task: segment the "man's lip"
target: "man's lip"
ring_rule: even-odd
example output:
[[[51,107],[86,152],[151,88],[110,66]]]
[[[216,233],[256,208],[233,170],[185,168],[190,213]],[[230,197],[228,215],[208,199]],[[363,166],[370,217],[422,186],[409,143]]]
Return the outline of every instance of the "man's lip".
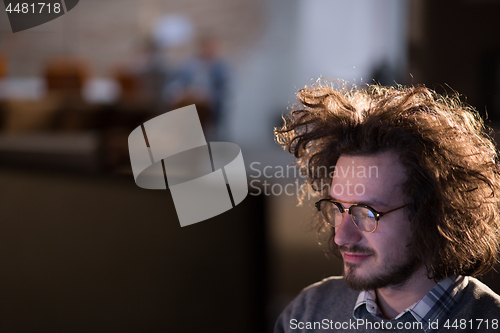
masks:
[[[354,263],[358,263],[363,261],[367,259],[372,255],[370,254],[355,253],[349,252],[344,252],[342,253],[344,261],[352,262]]]

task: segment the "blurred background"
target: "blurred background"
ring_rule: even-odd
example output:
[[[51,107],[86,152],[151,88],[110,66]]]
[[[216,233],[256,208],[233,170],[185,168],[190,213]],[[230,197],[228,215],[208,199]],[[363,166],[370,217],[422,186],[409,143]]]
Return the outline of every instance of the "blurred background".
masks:
[[[76,8],[52,22],[13,34],[5,11],[0,10],[0,183],[2,187],[0,235],[0,331],[10,332],[270,332],[278,315],[303,287],[333,274],[341,274],[340,262],[326,256],[310,224],[313,210],[310,201],[298,208],[295,187],[282,188],[295,182],[293,169],[286,168],[293,160],[274,143],[272,132],[294,101],[297,90],[323,76],[361,84],[375,81],[385,84],[424,84],[442,93],[456,90],[487,119],[487,124],[495,128],[500,116],[500,2],[493,0],[466,0],[442,1],[420,0],[203,0],[166,1],[154,0],[81,0]],[[146,191],[135,186],[131,170],[127,142],[128,134],[143,122],[169,110],[195,103],[208,141],[236,142],[242,149],[251,186],[250,196],[234,209],[202,223],[180,228],[169,191]],[[500,277],[495,272],[483,277],[493,290],[500,292]]]

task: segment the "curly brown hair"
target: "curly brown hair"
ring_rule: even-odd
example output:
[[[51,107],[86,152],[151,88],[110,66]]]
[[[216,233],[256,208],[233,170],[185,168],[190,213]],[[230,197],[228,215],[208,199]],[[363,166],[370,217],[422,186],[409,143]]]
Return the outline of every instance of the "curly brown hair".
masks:
[[[411,245],[420,261],[427,264],[428,276],[437,280],[457,274],[475,276],[488,272],[497,263],[500,246],[500,169],[496,148],[481,119],[475,110],[461,102],[458,95],[442,96],[423,86],[412,87],[368,85],[363,88],[336,88],[329,82],[322,81],[302,89],[297,93],[298,103],[281,128],[275,129],[276,141],[296,157],[296,162],[307,179],[305,186],[331,182],[331,174],[317,172],[335,165],[341,155],[371,155],[386,151],[396,151],[408,175],[402,188],[408,205],[406,209],[412,228],[412,238]],[[338,255],[338,247],[333,241],[335,230],[331,227],[330,248],[333,253]]]

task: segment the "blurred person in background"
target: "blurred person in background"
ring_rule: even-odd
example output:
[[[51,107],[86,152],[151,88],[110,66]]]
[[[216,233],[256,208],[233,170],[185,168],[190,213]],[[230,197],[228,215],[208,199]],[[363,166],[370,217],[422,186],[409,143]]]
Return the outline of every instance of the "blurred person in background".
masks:
[[[175,75],[175,79],[166,87],[166,97],[172,105],[171,109],[174,109],[196,103],[200,119],[208,137],[217,138],[224,133],[219,133],[220,129],[220,125],[226,113],[229,83],[230,81],[230,70],[227,63],[221,54],[221,41],[216,37],[212,35],[207,35],[199,38],[197,54],[189,59],[183,64]]]
[[[475,277],[490,271],[499,258],[500,240],[500,170],[497,152],[493,141],[485,132],[484,124],[475,111],[455,97],[441,96],[424,87],[387,87],[373,85],[362,88],[335,88],[326,81],[298,91],[298,104],[283,126],[275,131],[278,142],[294,155],[308,181],[305,185],[317,190],[322,199],[315,203],[320,220],[318,227],[329,235],[330,251],[343,260],[344,276],[328,278],[305,289],[283,312],[276,323],[275,332],[321,332],[325,331],[368,332],[390,329],[400,332],[497,331],[500,327],[500,297]]]
[[[155,108],[158,113],[163,113],[165,105],[164,104],[161,93],[163,87],[171,77],[171,68],[167,61],[167,57],[163,54],[168,52],[168,49],[162,49],[155,40],[147,40],[144,49],[143,57],[144,56],[143,62],[139,68],[139,73],[141,76],[144,86],[143,88],[148,95]]]

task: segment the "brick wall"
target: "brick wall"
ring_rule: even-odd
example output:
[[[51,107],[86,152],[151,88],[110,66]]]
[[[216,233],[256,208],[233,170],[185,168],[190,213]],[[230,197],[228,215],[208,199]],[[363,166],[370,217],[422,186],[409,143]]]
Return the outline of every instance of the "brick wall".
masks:
[[[45,62],[53,56],[79,56],[90,62],[96,75],[107,76],[115,65],[133,58],[150,32],[153,25],[160,16],[168,14],[183,14],[191,18],[197,31],[202,32],[209,31],[220,36],[225,43],[225,54],[232,60],[236,62],[244,56],[262,34],[264,22],[264,0],[186,0],[182,1],[146,0],[81,0],[78,6],[60,18],[35,28],[12,34],[3,4],[0,4],[0,53],[8,59],[8,71],[11,76],[35,76],[41,74]]]

